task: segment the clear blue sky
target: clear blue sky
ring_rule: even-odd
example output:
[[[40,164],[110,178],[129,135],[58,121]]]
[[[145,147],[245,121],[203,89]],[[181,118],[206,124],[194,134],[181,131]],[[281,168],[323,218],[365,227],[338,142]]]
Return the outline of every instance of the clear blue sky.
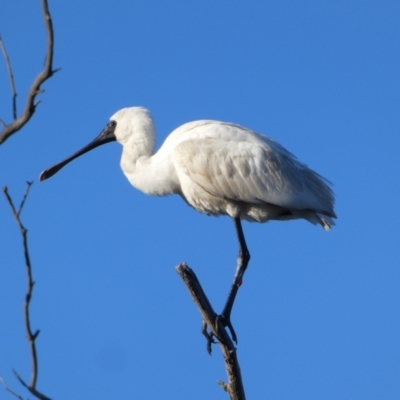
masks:
[[[44,85],[46,91],[36,114],[26,127],[0,147],[0,186],[6,185],[18,203],[29,179],[35,181],[22,218],[29,231],[29,242],[36,283],[32,307],[32,327],[41,329],[38,345],[40,367],[38,388],[54,399],[227,399],[215,381],[226,378],[219,348],[209,357],[200,330],[200,315],[173,267],[184,260],[195,270],[216,310],[221,311],[235,269],[237,246],[232,222],[228,217],[210,218],[193,211],[179,197],[151,198],[133,189],[118,167],[121,148],[117,143],[104,146],[75,161],[49,181],[37,183],[39,172],[93,140],[116,109],[139,104],[150,109],[157,125],[159,145],[176,126],[195,119],[216,119],[235,122],[275,138],[307,164],[333,182],[336,195],[337,226],[329,233],[304,221],[243,224],[252,258],[231,317],[239,337],[238,354],[248,399],[400,399],[399,218],[400,3],[396,1],[105,1],[50,1],[55,33],[55,66],[63,69]],[[0,302],[1,306],[0,372],[15,390],[25,393],[11,374],[15,367],[25,379],[29,379],[30,364],[21,311],[26,283],[19,233],[2,194],[0,198]],[[21,111],[28,86],[44,64],[45,38],[39,1],[3,1],[0,17],[0,30],[12,61]],[[11,99],[5,65],[0,59],[0,119],[11,119]],[[11,398],[0,389],[0,398]]]

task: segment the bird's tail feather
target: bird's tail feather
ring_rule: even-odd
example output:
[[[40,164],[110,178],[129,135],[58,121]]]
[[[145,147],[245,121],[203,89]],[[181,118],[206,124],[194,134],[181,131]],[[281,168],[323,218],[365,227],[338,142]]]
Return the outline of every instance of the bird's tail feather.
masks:
[[[320,224],[326,231],[330,231],[331,227],[335,225],[335,222],[333,218],[324,214],[312,211],[306,211],[302,210],[304,211],[297,211],[294,215],[298,218],[303,218],[307,220],[309,222],[315,225]]]
[[[328,231],[332,228],[331,227],[335,225],[335,221],[333,220],[334,219],[323,214],[317,213],[315,213],[315,214],[318,219],[318,223],[327,231]]]

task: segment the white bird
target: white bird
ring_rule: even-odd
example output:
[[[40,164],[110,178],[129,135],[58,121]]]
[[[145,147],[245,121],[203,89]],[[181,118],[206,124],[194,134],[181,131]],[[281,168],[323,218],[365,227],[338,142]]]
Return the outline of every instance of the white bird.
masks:
[[[301,162],[281,145],[272,139],[236,124],[210,120],[202,120],[186,123],[172,132],[158,151],[154,154],[155,138],[155,127],[149,111],[141,107],[130,107],[118,111],[111,117],[109,122],[97,138],[75,154],[42,172],[40,181],[49,178],[74,159],[96,147],[112,141],[118,141],[123,147],[121,162],[121,167],[125,175],[132,185],[146,194],[161,196],[178,194],[191,206],[198,211],[210,215],[228,215],[233,219],[239,242],[238,264],[226,304],[220,316],[225,326],[229,327],[233,340],[237,339],[230,320],[230,315],[237,292],[250,259],[241,224],[241,220],[264,222],[271,220],[287,220],[303,218],[314,224],[319,224],[328,231],[334,223],[334,195],[327,180]]]

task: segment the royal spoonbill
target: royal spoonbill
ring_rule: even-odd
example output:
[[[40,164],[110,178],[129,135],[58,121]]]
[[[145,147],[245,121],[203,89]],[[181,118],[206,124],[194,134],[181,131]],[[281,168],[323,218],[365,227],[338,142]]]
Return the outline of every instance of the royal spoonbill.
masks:
[[[120,167],[132,185],[146,194],[161,196],[178,193],[192,208],[208,215],[229,215],[233,220],[239,244],[239,251],[237,267],[227,300],[220,317],[225,326],[230,330],[232,337],[236,342],[236,336],[230,320],[232,307],[250,258],[240,220],[263,222],[271,220],[288,220],[302,218],[327,230],[334,224],[334,195],[329,182],[320,175],[297,160],[295,156],[274,140],[236,124],[210,120],[201,120],[187,123],[179,127],[170,134],[158,151],[154,154],[155,138],[155,127],[149,111],[141,106],[121,109],[113,115],[99,136],[86,146],[66,159],[42,172],[40,181],[49,178],[71,161],[83,154],[107,142],[118,141],[123,147]]]

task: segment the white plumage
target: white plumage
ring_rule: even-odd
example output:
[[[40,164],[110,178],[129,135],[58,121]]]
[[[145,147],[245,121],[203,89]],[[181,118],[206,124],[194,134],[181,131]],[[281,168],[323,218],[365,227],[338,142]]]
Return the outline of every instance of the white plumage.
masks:
[[[209,215],[227,215],[251,221],[263,222],[273,219],[283,220],[299,218],[303,218],[313,223],[319,223],[326,229],[335,224],[333,220],[336,216],[333,209],[334,197],[328,181],[299,161],[276,141],[235,124],[206,120],[196,121],[184,124],[172,132],[158,151],[154,155],[155,133],[154,124],[149,112],[145,108],[133,107],[120,110],[111,117],[110,121],[116,121],[115,136],[123,146],[121,165],[123,171],[133,186],[147,194],[158,195],[178,194],[195,209]]]
[[[195,121],[182,125],[171,133],[158,151],[154,154],[155,138],[155,127],[149,111],[140,107],[133,107],[123,109],[114,114],[102,132],[95,140],[73,155],[44,171],[40,177],[40,181],[49,178],[72,160],[100,145],[117,140],[123,147],[121,166],[124,173],[132,185],[147,194],[161,196],[178,193],[187,203],[200,212],[210,215],[228,215],[233,218],[239,243],[238,264],[232,285],[224,308],[220,316],[222,321],[230,330],[232,337],[236,342],[236,335],[230,321],[231,312],[237,292],[250,259],[241,224],[242,219],[250,221],[263,222],[270,220],[285,220],[303,218],[312,223],[321,225],[328,230],[334,223],[334,196],[328,181],[299,161],[276,141],[235,124],[208,120]]]

